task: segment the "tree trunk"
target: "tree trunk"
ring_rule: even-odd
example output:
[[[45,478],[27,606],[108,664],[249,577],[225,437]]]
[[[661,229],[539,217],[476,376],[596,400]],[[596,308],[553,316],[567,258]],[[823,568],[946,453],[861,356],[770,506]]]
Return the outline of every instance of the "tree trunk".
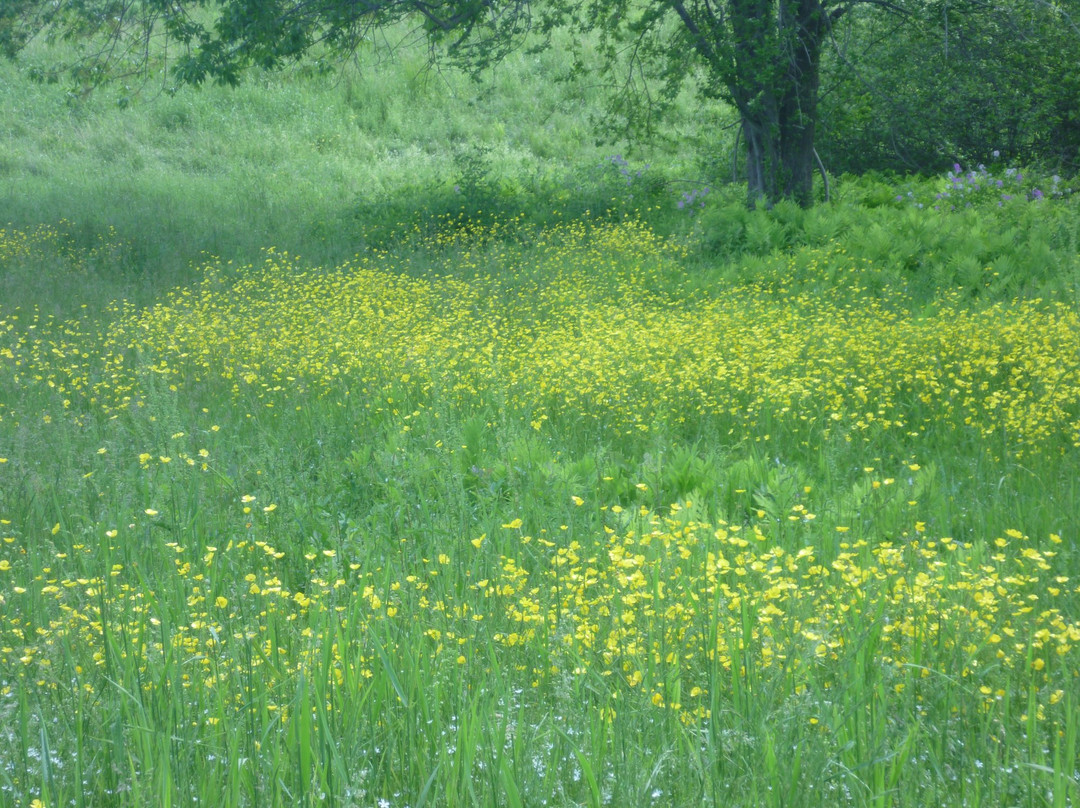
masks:
[[[775,28],[768,37],[761,37],[762,0],[743,0],[737,8],[745,15],[736,29],[736,77],[730,89],[740,111],[747,158],[747,203],[750,208],[761,206],[770,207],[781,199],[791,199],[804,208],[813,204],[814,141],[820,74],[820,52],[824,29],[824,13],[818,0],[780,0],[776,9]]]
[[[752,209],[759,207],[769,208],[782,199],[791,199],[804,208],[813,203],[813,174],[815,166],[812,119],[809,124],[789,100],[785,99],[775,114],[743,115],[742,126],[746,147],[747,191],[747,205]]]
[[[745,136],[747,159],[747,204],[750,209],[761,207],[769,208],[778,200],[777,171],[779,159],[778,149],[779,143],[775,135],[775,121],[764,121],[752,119],[744,116],[742,125]]]
[[[780,134],[783,181],[782,196],[791,199],[804,208],[813,204],[814,140],[820,79],[820,52],[824,29],[824,13],[818,0],[780,0],[780,24],[790,26],[790,30],[782,38],[788,48],[788,78],[780,106]]]

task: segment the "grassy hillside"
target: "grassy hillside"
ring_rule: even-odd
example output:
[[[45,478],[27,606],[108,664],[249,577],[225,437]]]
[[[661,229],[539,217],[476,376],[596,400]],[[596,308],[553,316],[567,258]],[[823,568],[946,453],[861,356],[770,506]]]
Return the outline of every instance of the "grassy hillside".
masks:
[[[591,142],[597,89],[557,82],[558,58],[518,56],[485,82],[421,70],[420,50],[405,48],[398,61],[327,76],[254,77],[241,88],[138,97],[121,109],[116,87],[75,103],[0,66],[5,150],[0,169],[0,391],[0,805],[694,806],[1078,805],[1080,785],[1080,216],[1068,180],[998,165],[927,179],[841,178],[828,205],[750,213],[701,166],[720,113],[683,106],[671,140],[630,155]]]
[[[2,127],[5,148],[0,164],[0,219],[22,226],[70,220],[78,243],[86,246],[109,227],[133,246],[132,262],[151,272],[181,273],[204,252],[251,260],[267,245],[286,245],[317,263],[334,263],[352,255],[377,230],[391,230],[423,210],[431,214],[503,206],[566,211],[571,215],[610,204],[608,196],[626,183],[608,158],[625,151],[627,144],[597,146],[593,120],[603,115],[601,88],[563,81],[568,68],[559,52],[514,56],[476,80],[458,72],[430,67],[425,48],[403,30],[390,32],[355,64],[339,65],[320,77],[303,68],[280,75],[253,75],[239,88],[181,88],[171,96],[154,84],[104,88],[89,97],[72,97],[62,86],[31,84],[26,78],[36,60],[49,60],[49,50],[32,51],[23,65],[0,64],[0,101],[7,112]],[[665,178],[699,179],[697,141],[722,113],[686,104],[672,122],[666,145],[638,146],[633,170],[651,162],[665,167]],[[722,138],[709,146],[723,149]]]

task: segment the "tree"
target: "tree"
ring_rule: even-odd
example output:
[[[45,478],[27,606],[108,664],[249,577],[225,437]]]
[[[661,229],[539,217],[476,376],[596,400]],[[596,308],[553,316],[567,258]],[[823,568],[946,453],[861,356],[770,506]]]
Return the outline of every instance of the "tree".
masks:
[[[895,9],[889,0],[647,0],[594,0],[584,8],[585,18],[601,21],[602,34],[611,41],[634,42],[634,59],[645,58],[662,63],[670,97],[686,75],[696,75],[701,95],[726,100],[736,107],[745,144],[748,205],[771,204],[785,197],[807,207],[811,204],[816,155],[814,149],[822,51],[828,31],[855,3],[864,2]],[[566,4],[566,12],[581,24],[581,6]]]

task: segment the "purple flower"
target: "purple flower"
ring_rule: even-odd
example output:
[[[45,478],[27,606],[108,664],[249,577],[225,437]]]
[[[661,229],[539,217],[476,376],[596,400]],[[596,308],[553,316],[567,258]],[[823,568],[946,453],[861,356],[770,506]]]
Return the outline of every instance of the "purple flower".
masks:
[[[961,167],[959,163],[954,163],[953,170],[954,172],[959,173],[962,171]]]
[[[1043,192],[1036,188],[1031,191],[1031,200],[1039,200],[1043,198]]]

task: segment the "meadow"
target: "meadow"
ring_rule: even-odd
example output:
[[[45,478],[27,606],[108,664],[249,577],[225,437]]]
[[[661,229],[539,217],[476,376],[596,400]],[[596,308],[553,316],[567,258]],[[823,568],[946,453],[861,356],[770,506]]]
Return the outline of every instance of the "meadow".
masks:
[[[671,140],[628,158],[586,140],[589,91],[550,80],[556,68],[517,55],[467,104],[468,79],[406,64],[373,62],[359,75],[256,77],[234,92],[211,88],[116,103],[119,89],[76,100],[2,66],[8,152],[0,169],[0,429],[0,806],[121,805],[563,806],[1080,805],[1080,215],[1068,181],[1035,169],[959,167],[941,178],[839,177],[828,205],[753,212]],[[675,122],[692,144],[709,119],[687,106]],[[526,98],[547,110],[540,128]]]

